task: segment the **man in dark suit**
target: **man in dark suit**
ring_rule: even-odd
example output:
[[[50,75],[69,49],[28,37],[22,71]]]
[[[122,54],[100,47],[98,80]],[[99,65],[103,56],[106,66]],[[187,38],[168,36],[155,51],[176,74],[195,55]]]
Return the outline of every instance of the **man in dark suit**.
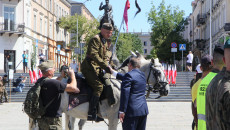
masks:
[[[145,130],[148,111],[147,103],[145,97],[146,84],[146,80],[145,76],[143,72],[139,70],[140,66],[140,62],[139,59],[135,58],[131,58],[128,64],[128,70],[129,72],[124,75],[117,72],[111,69],[111,71],[116,78],[122,80],[121,89],[121,95],[119,113],[119,118],[122,123],[123,130]]]

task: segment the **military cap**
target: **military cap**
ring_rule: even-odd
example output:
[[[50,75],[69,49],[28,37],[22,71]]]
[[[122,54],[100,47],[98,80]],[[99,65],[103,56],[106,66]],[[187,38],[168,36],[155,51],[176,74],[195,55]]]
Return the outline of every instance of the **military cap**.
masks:
[[[205,55],[205,56],[201,58],[201,66],[211,65],[212,58],[213,57],[209,55]]]
[[[52,60],[48,60],[48,61],[43,62],[38,66],[41,71],[47,71],[45,70],[55,67],[53,66],[54,64]]]
[[[216,45],[214,49],[214,52],[216,52],[220,54],[224,55],[224,46],[222,45]]]
[[[230,48],[230,39],[228,39],[225,43],[224,48]]]
[[[113,29],[113,28],[112,24],[108,23],[105,23],[102,25],[102,29],[103,27],[104,29],[112,31]]]

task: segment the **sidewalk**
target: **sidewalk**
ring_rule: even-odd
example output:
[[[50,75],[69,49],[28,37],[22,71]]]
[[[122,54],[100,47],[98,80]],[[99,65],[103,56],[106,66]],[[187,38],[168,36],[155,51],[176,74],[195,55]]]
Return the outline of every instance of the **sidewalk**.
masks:
[[[147,125],[146,130],[191,130],[192,117],[191,108],[191,103],[189,102],[148,102],[149,113],[147,121]],[[2,105],[0,105],[0,130],[28,130],[28,125],[29,121],[27,116],[22,110],[22,103],[6,103]],[[87,122],[84,127],[83,129],[86,130],[107,130],[107,126],[104,122],[98,123]],[[121,124],[118,125],[118,130],[122,130]],[[75,130],[79,129],[78,128],[77,123],[75,123]],[[63,130],[64,128],[64,115],[63,113]],[[75,121],[78,122],[78,119]]]

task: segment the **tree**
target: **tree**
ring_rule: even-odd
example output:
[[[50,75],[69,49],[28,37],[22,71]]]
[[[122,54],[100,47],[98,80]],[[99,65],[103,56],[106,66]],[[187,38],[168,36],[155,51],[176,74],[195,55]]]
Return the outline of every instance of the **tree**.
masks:
[[[136,34],[126,33],[121,33],[118,40],[117,47],[116,45],[117,56],[120,61],[121,62],[123,62],[129,55],[130,57],[130,51],[137,51],[141,53],[143,53],[142,45],[141,41]],[[113,36],[116,37],[116,35]],[[114,37],[113,39],[115,39]]]
[[[76,14],[73,16],[62,17],[59,26],[65,29],[69,32],[75,34],[71,39],[69,47],[72,48],[78,47],[77,46],[77,31],[78,33],[78,40],[79,44],[81,42],[88,43],[88,42],[90,39],[91,38],[99,32],[100,31],[96,28],[99,26],[99,23],[97,19],[89,20],[84,16]],[[85,47],[84,45],[84,51],[87,46],[87,43]],[[77,20],[78,22],[78,29],[77,26]]]
[[[186,19],[185,21],[183,17],[184,15],[184,11],[180,11],[178,7],[171,7],[171,5],[170,5],[166,7],[165,5],[165,1],[163,0],[162,1],[158,8],[156,9],[154,5],[153,6],[150,11],[148,15],[148,21],[151,25],[152,26],[151,30],[152,30],[151,36],[151,40],[152,44],[154,47],[154,51],[151,51],[152,56],[154,56],[154,54],[157,54],[157,57],[161,60],[169,62],[172,61],[171,49],[171,44],[172,42],[176,42],[178,44],[187,44],[188,42],[184,40],[180,34],[184,29],[184,25],[186,24]],[[176,59],[180,60],[181,57],[177,56]],[[177,53],[178,56],[181,53]]]

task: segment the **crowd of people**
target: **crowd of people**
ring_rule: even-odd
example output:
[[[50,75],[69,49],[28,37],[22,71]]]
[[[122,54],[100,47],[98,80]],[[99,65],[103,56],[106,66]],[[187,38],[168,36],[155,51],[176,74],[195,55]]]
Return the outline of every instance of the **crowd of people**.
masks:
[[[205,130],[226,130],[230,129],[230,110],[229,112],[230,104],[229,100],[230,98],[230,87],[229,83],[230,71],[230,40],[226,41],[225,45],[219,45],[214,48],[213,56],[206,55],[201,58],[201,63],[196,67],[197,73],[195,79],[191,81],[192,91],[191,90],[192,98],[192,113],[194,117],[193,126],[192,124],[192,129]]]

